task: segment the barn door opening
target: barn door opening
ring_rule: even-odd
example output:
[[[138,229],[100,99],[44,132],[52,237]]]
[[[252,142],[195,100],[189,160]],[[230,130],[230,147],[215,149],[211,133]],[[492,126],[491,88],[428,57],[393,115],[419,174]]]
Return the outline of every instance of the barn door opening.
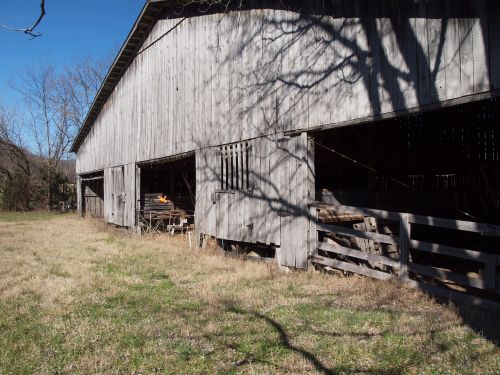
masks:
[[[193,152],[192,154],[152,161],[140,164],[138,174],[140,178],[140,191],[137,204],[137,224],[145,231],[159,232],[157,231],[183,232],[193,229],[196,200],[196,179],[195,156]]]
[[[104,175],[103,171],[82,175],[80,176],[81,186],[81,197],[80,197],[82,204],[82,215],[85,216],[89,215],[89,216],[101,218],[104,216]]]

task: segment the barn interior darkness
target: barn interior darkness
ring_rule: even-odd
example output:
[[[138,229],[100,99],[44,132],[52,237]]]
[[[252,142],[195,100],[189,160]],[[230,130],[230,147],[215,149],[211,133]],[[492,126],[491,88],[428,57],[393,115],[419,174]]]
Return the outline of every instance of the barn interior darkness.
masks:
[[[459,105],[372,123],[319,132],[315,134],[316,199],[344,205],[373,208],[457,219],[494,223],[500,223],[500,118],[499,99],[488,99],[472,103]]]
[[[149,197],[156,197],[163,193],[173,204],[175,209],[179,209],[190,212],[194,212],[195,206],[196,179],[195,160],[194,154],[174,161],[156,161],[141,165],[141,174],[140,178],[141,182],[140,190],[141,194],[141,208],[143,208],[145,200]]]

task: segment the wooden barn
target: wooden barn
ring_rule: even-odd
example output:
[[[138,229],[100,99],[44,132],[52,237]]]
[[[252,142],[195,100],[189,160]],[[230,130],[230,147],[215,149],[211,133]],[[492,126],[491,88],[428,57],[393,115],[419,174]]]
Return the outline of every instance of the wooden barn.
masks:
[[[279,265],[303,269],[315,264],[383,279],[398,276],[402,281],[457,298],[494,307],[500,292],[499,259],[500,188],[500,49],[495,46],[500,37],[500,1],[488,0],[171,1],[148,0],[107,75],[71,150],[77,154],[78,210],[119,226],[151,231],[195,228],[197,238],[214,237],[227,249],[251,249],[258,254],[275,258]],[[168,204],[157,201],[162,193],[168,198]]]

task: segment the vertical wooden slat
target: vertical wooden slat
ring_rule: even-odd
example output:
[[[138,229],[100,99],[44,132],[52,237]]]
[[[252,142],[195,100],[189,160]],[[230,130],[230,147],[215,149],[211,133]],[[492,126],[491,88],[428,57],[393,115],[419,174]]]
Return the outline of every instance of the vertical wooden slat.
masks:
[[[77,211],[80,217],[84,215],[83,208],[83,201],[82,184],[81,179],[78,175],[76,180],[77,188]]]
[[[306,166],[307,170],[307,196],[306,203],[308,203],[316,200],[315,197],[315,144],[313,138],[309,138],[307,141],[307,162]],[[309,210],[308,226],[309,234],[308,243],[309,255],[317,255],[317,245],[318,235],[316,226],[317,218],[318,220],[317,213],[318,215],[317,208],[311,206]]]
[[[409,258],[409,241],[411,237],[410,226],[408,214],[402,214],[400,221],[400,232],[399,236],[400,240],[399,247],[400,247],[399,262],[400,266],[399,275],[399,280],[403,282],[409,280],[408,268]]]
[[[138,214],[141,208],[141,168],[137,165],[136,164],[135,171],[135,210]],[[137,229],[139,229],[138,223],[137,216],[136,217],[135,224]]]
[[[448,21],[445,35],[444,58],[443,66],[445,67],[446,83],[446,97],[449,99],[458,97],[460,94],[460,37],[458,27],[457,1],[453,0],[445,0],[445,16]]]
[[[473,37],[472,32],[474,20],[469,16],[474,6],[474,0],[464,0],[464,4],[460,4],[459,11],[464,13],[459,13],[458,24],[460,43],[459,47],[460,65],[460,95],[464,96],[472,94],[474,91],[474,83],[473,79],[474,75]]]
[[[489,25],[487,11],[487,0],[476,0],[474,6],[476,7],[477,15],[473,22],[472,32],[473,46],[473,72],[474,92],[476,93],[483,92],[489,89],[490,85],[489,78],[489,46],[488,33],[483,31],[488,30]],[[500,14],[492,15],[494,18],[499,16]]]
[[[435,102],[446,99],[446,67],[444,64],[444,54],[445,34],[448,20],[438,17],[444,14],[444,2],[431,2],[427,4],[427,27],[428,49],[429,53],[428,58],[428,63],[430,70],[429,78],[430,80],[429,84],[432,89],[430,91],[430,101]]]

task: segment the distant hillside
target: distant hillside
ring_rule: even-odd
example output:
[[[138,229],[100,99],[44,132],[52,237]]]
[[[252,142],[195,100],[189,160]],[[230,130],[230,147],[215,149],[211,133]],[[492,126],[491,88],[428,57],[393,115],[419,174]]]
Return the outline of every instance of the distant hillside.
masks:
[[[66,175],[69,181],[69,182],[74,183],[76,182],[76,160],[74,159],[70,159],[66,160],[61,160],[59,164],[59,169],[62,173]]]

